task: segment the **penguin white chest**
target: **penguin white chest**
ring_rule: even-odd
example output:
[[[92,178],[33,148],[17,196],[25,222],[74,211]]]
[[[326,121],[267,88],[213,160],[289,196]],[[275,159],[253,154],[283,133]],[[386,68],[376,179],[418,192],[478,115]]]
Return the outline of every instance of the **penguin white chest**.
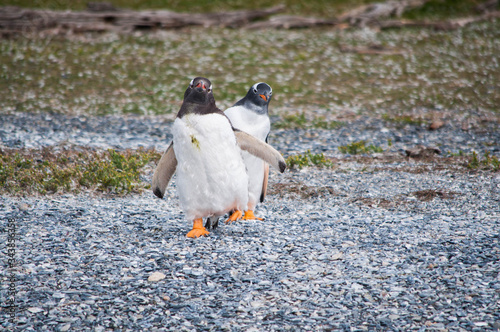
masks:
[[[237,145],[233,130],[228,120],[222,114],[189,114],[175,120],[172,129],[174,142],[173,146],[178,163],[177,168],[177,185],[180,201],[187,218],[193,219],[223,214],[233,209],[244,209],[247,203],[248,179],[240,150]]]
[[[267,114],[260,114],[252,111],[242,106],[233,106],[225,111],[225,113],[228,117],[234,127],[264,141],[269,133],[270,129],[270,120]]]
[[[260,114],[252,111],[241,106],[235,106],[226,110],[225,113],[231,121],[233,126],[263,141],[265,141],[270,131],[270,120],[267,114]],[[246,167],[249,180],[249,196],[248,209],[253,210],[258,203],[263,189],[263,184],[265,176],[265,162],[243,150],[242,155]]]

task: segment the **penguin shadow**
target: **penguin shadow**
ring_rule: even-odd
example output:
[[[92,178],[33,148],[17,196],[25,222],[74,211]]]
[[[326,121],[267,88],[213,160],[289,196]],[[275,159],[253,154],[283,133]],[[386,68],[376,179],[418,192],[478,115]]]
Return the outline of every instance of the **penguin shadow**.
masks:
[[[264,222],[257,220],[239,220],[231,222],[226,222],[230,214],[224,216],[218,217],[210,217],[206,219],[204,227],[210,232],[210,236],[213,234],[219,236],[232,236],[249,237],[260,236],[260,227],[253,227],[257,223]]]

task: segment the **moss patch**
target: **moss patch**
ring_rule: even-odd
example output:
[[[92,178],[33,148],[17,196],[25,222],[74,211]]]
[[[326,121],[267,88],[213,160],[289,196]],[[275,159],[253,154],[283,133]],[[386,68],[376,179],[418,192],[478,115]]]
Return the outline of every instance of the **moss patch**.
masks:
[[[290,168],[299,168],[299,169],[310,166],[323,167],[333,167],[333,163],[329,159],[325,157],[323,153],[317,154],[312,154],[310,150],[309,150],[303,154],[296,155],[290,156],[286,159],[287,165]]]
[[[0,150],[0,193],[20,195],[60,193],[65,192],[76,193],[83,190],[94,190],[99,192],[122,195],[140,191],[151,186],[141,181],[140,175],[143,167],[152,161],[158,161],[161,155],[153,150],[140,149],[135,151],[129,150],[119,152],[111,149],[106,151],[94,151],[87,149],[56,151],[52,148],[47,148],[40,150]]]
[[[362,140],[362,141],[353,142],[344,146],[339,146],[339,151],[345,154],[353,154],[351,155],[361,154],[380,153],[384,151],[381,147],[370,144],[368,146],[366,141]]]
[[[500,161],[496,156],[492,155],[487,151],[481,159],[475,151],[468,157],[467,168],[475,170],[479,169],[486,170],[490,170],[495,172],[500,171]]]
[[[281,119],[273,124],[273,127],[279,129],[304,129],[308,128],[323,129],[335,129],[339,128],[344,125],[342,122],[336,121],[329,121],[323,116],[315,116],[310,119],[307,118],[305,112],[299,112],[301,113],[287,114],[282,116]]]

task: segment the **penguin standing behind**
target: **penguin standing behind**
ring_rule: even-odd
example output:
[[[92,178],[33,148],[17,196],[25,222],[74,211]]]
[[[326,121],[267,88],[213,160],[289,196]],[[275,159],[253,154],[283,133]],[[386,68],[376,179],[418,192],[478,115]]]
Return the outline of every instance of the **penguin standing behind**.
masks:
[[[193,221],[193,228],[186,236],[191,237],[197,237],[210,234],[203,225],[203,218],[222,215],[230,211],[234,211],[227,221],[235,221],[243,215],[241,211],[246,208],[248,201],[248,178],[241,154],[242,149],[264,160],[271,165],[283,172],[286,167],[286,163],[280,153],[267,144],[242,131],[233,128],[228,118],[216,106],[212,91],[211,81],[200,76],[192,80],[184,95],[184,101],[172,127],[173,141],[160,160],[153,176],[152,188],[155,195],[162,198],[173,174],[177,171],[177,188],[182,208],[187,218]]]
[[[235,105],[227,109],[224,113],[230,120],[234,128],[241,130],[267,143],[267,139],[270,131],[270,121],[268,113],[268,106],[272,97],[272,88],[266,83],[261,82],[253,85],[248,91],[245,97],[237,102]],[[247,152],[243,151],[242,154],[249,178],[248,187],[248,203],[243,218],[249,220],[263,220],[254,216],[254,210],[258,203],[262,202],[266,196],[269,172],[269,165],[264,161],[254,156]]]

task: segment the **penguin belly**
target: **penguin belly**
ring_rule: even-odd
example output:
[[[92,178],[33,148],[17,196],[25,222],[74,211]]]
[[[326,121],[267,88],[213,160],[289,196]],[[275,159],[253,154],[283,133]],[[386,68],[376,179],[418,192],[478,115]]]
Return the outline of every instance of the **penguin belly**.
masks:
[[[255,210],[256,206],[259,202],[263,187],[264,176],[265,172],[265,162],[261,159],[254,156],[246,151],[242,151],[242,155],[247,172],[248,176],[248,204],[246,210]]]
[[[234,127],[247,133],[263,141],[265,141],[270,130],[270,120],[268,116],[264,114],[259,114],[249,110],[241,106],[234,106],[225,111],[225,113],[229,118],[233,126]],[[263,187],[266,163],[258,158],[245,151],[242,151],[242,155],[247,171],[249,180],[248,185],[249,190],[248,193],[249,198],[246,210],[254,210],[256,206],[259,202]]]
[[[173,146],[178,163],[177,168],[177,189],[181,205],[186,216],[189,220],[218,215],[222,215],[233,209],[243,210],[246,206],[248,201],[248,178],[241,155],[241,151],[237,144],[231,125],[223,115],[215,113],[211,114],[188,114],[181,118],[175,118],[172,129],[174,145]]]

